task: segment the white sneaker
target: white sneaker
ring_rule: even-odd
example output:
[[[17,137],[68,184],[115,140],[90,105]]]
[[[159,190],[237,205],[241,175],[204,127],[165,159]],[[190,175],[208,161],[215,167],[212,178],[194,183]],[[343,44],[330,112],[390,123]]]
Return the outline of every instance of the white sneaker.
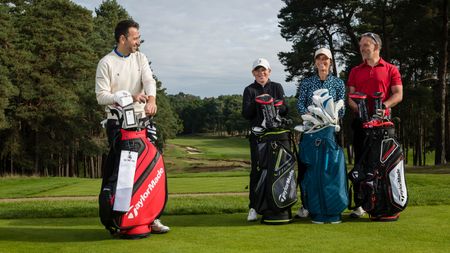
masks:
[[[255,210],[256,209],[250,208],[247,219],[247,221],[256,221],[257,219],[257,214]]]
[[[353,218],[359,218],[365,215],[366,212],[364,210],[361,206],[356,208],[350,213],[350,217]]]
[[[170,231],[170,227],[163,225],[159,219],[155,219],[151,225],[151,233],[157,234],[161,234],[166,233]]]
[[[301,206],[295,216],[295,217],[300,218],[305,218],[309,216],[309,211],[305,208],[302,206]]]

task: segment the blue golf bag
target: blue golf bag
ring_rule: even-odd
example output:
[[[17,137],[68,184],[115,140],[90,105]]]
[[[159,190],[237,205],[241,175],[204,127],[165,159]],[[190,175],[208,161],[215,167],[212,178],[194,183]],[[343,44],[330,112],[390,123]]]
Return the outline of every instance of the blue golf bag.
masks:
[[[302,176],[300,185],[302,193],[303,206],[309,211],[312,220],[318,222],[337,222],[341,220],[341,213],[347,208],[349,200],[348,191],[347,175],[344,154],[342,148],[336,143],[335,136],[335,127],[329,126],[312,133],[304,133],[299,145],[299,159],[306,170]]]

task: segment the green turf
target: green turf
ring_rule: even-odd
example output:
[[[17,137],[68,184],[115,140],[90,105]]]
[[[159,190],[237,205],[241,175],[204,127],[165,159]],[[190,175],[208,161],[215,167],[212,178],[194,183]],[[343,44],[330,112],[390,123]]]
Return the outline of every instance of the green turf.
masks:
[[[23,218],[44,218],[81,217],[98,217],[98,204],[97,200],[94,196],[93,198],[72,200],[60,199],[29,200],[6,202],[0,202],[0,219]],[[234,196],[225,195],[213,196],[173,196],[169,198],[164,213],[169,215],[180,214],[186,215],[189,214],[218,214],[244,212],[247,210],[248,198],[246,194],[242,195]]]
[[[189,178],[188,177],[172,178],[169,183],[174,185],[173,188],[178,190],[178,194],[185,192],[195,193],[208,192],[241,192],[241,194],[215,195],[211,196],[205,195],[171,195],[165,211],[166,214],[214,214],[244,212],[247,208],[247,199],[246,192],[243,188],[247,181],[247,177],[209,177],[205,176]],[[27,217],[31,218],[40,217],[92,217],[97,215],[97,209],[96,192],[90,199],[52,200],[29,200],[17,202],[0,202],[0,218],[14,218]],[[407,176],[409,200],[409,206],[450,205],[450,174],[439,175],[425,174],[411,174]],[[184,189],[197,189],[195,191],[183,190]],[[196,184],[187,183],[186,180],[194,182]],[[63,187],[61,192],[66,192]],[[225,182],[229,184],[220,185]]]
[[[450,204],[450,174],[408,174],[406,178],[407,178],[407,183],[409,198],[409,205],[433,205]]]
[[[186,193],[193,192],[197,193],[206,192],[241,192],[248,191],[244,188],[248,185],[249,181],[248,176],[240,176],[238,177],[205,177],[183,178],[169,178],[168,185],[169,183],[169,193]]]
[[[172,172],[195,172],[223,170],[239,170],[248,169],[250,166],[249,162],[250,158],[250,154],[247,139],[240,137],[210,137],[189,136],[185,137],[180,137],[170,140],[165,149],[164,155],[167,171]],[[187,148],[193,148],[200,152],[195,154],[188,152]]]
[[[67,187],[76,186],[76,191],[72,194],[78,195],[78,193],[84,191],[83,187],[84,183],[93,185],[100,181],[96,180],[85,179],[75,178],[49,177],[42,178],[37,177],[0,177],[0,196],[3,198],[26,197],[34,196],[38,196],[48,191],[52,191],[56,189],[62,189]]]
[[[0,178],[0,197],[5,198],[33,197],[52,196],[95,196],[99,193],[100,179],[60,178],[56,178],[14,177],[12,178]],[[217,192],[246,192],[248,183],[248,172],[211,172],[207,173],[186,173],[169,176],[168,183],[169,193],[194,193]],[[407,183],[410,196],[410,203],[414,205],[435,205],[445,203],[450,203],[450,174],[407,174]]]
[[[429,252],[448,252],[450,245],[448,238],[450,231],[450,217],[449,206],[410,207],[402,213],[399,221],[384,223],[371,222],[366,218],[350,221],[346,214],[343,223],[335,225],[319,225],[311,224],[307,219],[298,221],[291,224],[279,226],[270,226],[257,223],[249,223],[245,221],[245,213],[214,215],[170,215],[162,217],[164,222],[172,227],[170,233],[162,235],[152,235],[148,238],[140,240],[120,240],[111,238],[107,231],[103,229],[97,218],[36,219],[0,220],[0,252],[240,252],[377,252],[396,252],[400,253]]]
[[[249,147],[248,140],[244,138],[240,137],[204,137],[200,138],[199,136],[189,136],[185,137],[178,137],[175,139],[170,139],[168,143],[184,147],[195,147],[202,153],[191,156],[195,157],[209,158],[226,159],[249,159],[250,157]],[[168,155],[170,156],[170,152]]]
[[[10,178],[0,178],[0,194],[1,198],[41,197],[50,196],[95,196],[99,193],[101,181],[100,179],[64,178],[48,177],[44,178],[30,177],[14,177]],[[248,177],[248,172],[241,172],[222,172],[177,174],[173,177],[169,176],[168,183],[169,193],[184,193],[189,192],[193,193],[216,192],[244,192],[249,180]]]
[[[162,220],[173,228],[168,235],[154,235],[150,238],[138,241],[113,240],[99,223],[97,197],[101,179],[12,177],[0,178],[0,196],[4,198],[59,197],[55,199],[8,201],[0,201],[0,252],[244,252],[353,252],[362,248],[366,252],[448,252],[449,217],[450,197],[450,175],[447,168],[439,169],[445,174],[425,174],[435,169],[411,170],[422,174],[407,173],[409,205],[397,223],[372,223],[365,219],[349,222],[345,213],[344,224],[317,226],[305,220],[284,226],[263,226],[257,223],[245,223],[248,200],[246,195],[248,180],[248,141],[242,138],[183,137],[171,140],[164,155],[167,167],[170,196]],[[185,150],[188,145],[201,150],[201,154],[189,155]],[[218,195],[197,195],[197,193],[229,193]],[[80,196],[85,198],[60,199],[65,196]],[[298,202],[292,210],[299,207]]]

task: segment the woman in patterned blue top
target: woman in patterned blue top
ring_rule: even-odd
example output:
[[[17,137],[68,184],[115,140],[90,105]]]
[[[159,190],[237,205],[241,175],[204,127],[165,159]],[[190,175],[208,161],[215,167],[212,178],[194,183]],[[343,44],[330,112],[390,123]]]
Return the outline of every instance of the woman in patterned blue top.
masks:
[[[307,107],[312,104],[312,98],[314,90],[323,89],[328,89],[330,94],[333,98],[335,102],[341,99],[344,100],[345,96],[345,89],[344,82],[340,79],[330,74],[331,62],[332,56],[330,50],[323,48],[319,48],[315,53],[315,68],[317,69],[317,73],[310,77],[303,79],[300,84],[298,89],[299,99],[298,97],[297,107],[300,114],[301,115],[308,113]],[[344,108],[339,111],[339,116],[341,119],[344,115],[345,110]]]
[[[327,89],[335,102],[341,99],[345,100],[345,89],[344,82],[340,79],[330,74],[332,55],[330,50],[325,48],[321,48],[316,50],[314,55],[316,72],[313,76],[303,79],[300,84],[297,92],[299,95],[297,104],[297,108],[300,114],[301,115],[309,113],[307,107],[312,104],[312,100],[313,92],[319,89]],[[309,216],[309,211],[302,205],[297,212],[296,217],[305,218]],[[339,112],[339,118],[343,117],[345,112],[345,108],[342,108]]]

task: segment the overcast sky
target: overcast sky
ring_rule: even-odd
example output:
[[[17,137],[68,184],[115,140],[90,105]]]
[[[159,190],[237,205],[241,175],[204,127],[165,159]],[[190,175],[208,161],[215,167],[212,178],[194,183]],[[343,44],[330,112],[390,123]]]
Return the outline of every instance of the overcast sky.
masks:
[[[150,60],[155,74],[161,81],[169,94],[176,94],[182,92],[205,97],[234,94],[242,94],[244,87],[254,81],[251,71],[252,62],[257,58],[262,57],[268,59],[272,68],[271,80],[281,83],[285,90],[286,95],[293,95],[295,91],[295,83],[285,83],[286,74],[283,65],[278,61],[277,53],[281,51],[290,51],[290,43],[286,42],[280,35],[277,15],[280,9],[285,4],[280,0],[235,0],[219,1],[189,0],[150,0],[146,1],[130,0],[118,0],[117,2],[126,9],[130,16],[140,24],[141,37],[146,41],[141,45],[141,50]],[[101,4],[102,0],[72,0],[92,11]]]

